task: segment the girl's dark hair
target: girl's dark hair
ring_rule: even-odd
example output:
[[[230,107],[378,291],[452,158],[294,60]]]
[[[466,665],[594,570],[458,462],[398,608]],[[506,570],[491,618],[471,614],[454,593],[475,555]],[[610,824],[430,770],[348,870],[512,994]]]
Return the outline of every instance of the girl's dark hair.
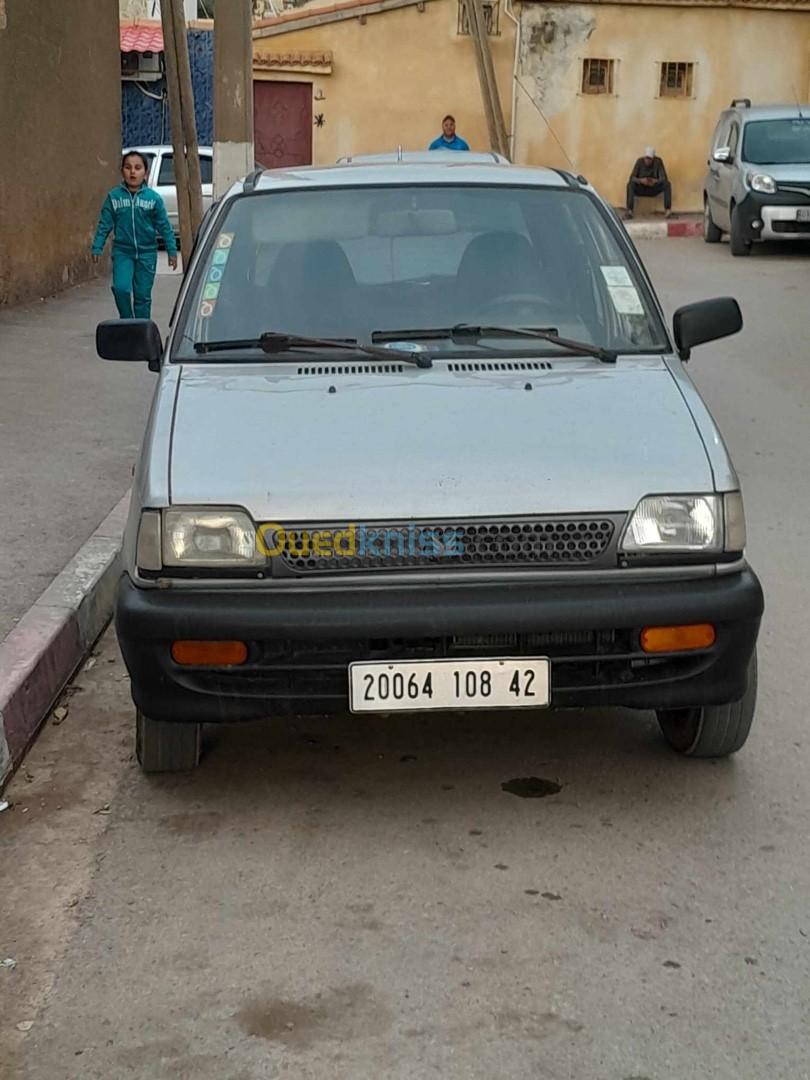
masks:
[[[123,155],[121,162],[121,168],[122,170],[128,158],[133,157],[139,157],[143,164],[145,172],[148,176],[149,170],[149,164],[147,158],[141,151],[133,150]]]

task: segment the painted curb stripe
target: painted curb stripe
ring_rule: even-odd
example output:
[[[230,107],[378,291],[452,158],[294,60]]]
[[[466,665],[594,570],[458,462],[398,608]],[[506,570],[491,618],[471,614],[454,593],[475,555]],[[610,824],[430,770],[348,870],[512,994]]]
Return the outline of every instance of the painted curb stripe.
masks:
[[[0,789],[21,760],[55,701],[109,622],[113,610],[115,590],[121,570],[120,545],[130,497],[129,491],[0,644]]]
[[[703,235],[703,221],[671,221],[659,222],[629,221],[625,223],[625,228],[632,239],[654,239],[690,237]]]

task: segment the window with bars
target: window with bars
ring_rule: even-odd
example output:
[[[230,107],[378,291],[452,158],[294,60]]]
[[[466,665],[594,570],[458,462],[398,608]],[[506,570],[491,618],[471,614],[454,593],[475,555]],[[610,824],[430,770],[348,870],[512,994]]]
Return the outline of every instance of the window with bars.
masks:
[[[689,98],[693,96],[694,82],[694,62],[662,62],[660,66],[659,97],[670,97]]]
[[[581,93],[586,94],[614,94],[614,83],[615,61],[610,59],[587,58],[583,60],[582,70]]]
[[[482,6],[487,36],[496,36],[500,34],[499,24],[500,8],[500,0],[484,0]],[[466,0],[459,0],[458,11],[458,34],[469,36],[471,32],[471,23]]]

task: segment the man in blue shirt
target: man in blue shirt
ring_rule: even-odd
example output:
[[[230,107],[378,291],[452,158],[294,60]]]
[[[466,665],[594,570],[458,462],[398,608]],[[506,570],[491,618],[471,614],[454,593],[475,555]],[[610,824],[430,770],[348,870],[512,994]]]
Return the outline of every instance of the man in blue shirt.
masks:
[[[449,114],[443,118],[442,127],[443,134],[432,142],[429,147],[429,150],[438,150],[469,151],[469,146],[467,142],[456,134],[456,126],[454,117]]]

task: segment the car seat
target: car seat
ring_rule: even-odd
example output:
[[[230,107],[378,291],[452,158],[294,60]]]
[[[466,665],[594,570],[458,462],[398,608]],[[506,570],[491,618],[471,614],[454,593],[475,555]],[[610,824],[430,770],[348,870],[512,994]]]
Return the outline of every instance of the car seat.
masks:
[[[359,289],[348,259],[341,245],[335,241],[288,242],[280,250],[268,277],[265,295],[268,301],[269,329],[313,336],[357,337],[359,329],[360,298]]]
[[[543,299],[542,277],[537,255],[528,239],[519,233],[504,231],[480,234],[470,242],[463,253],[457,272],[457,291],[458,303],[473,319],[485,307],[501,297],[519,295],[537,295],[539,301]]]

